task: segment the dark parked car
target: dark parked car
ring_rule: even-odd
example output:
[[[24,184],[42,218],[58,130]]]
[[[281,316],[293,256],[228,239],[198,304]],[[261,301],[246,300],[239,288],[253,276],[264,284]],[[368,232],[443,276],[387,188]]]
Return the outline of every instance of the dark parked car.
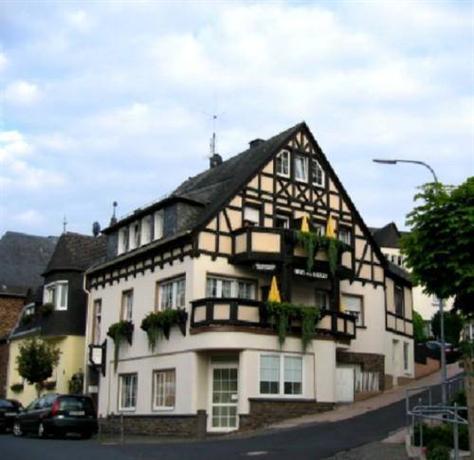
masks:
[[[97,432],[97,420],[96,413],[92,399],[88,396],[76,395],[70,395],[48,394],[34,401],[25,409],[19,412],[13,424],[13,434],[16,436],[21,436],[27,433],[32,433],[41,438],[51,435],[65,435],[71,433],[75,433],[79,434],[84,438],[88,438],[93,434]]]
[[[427,341],[425,344],[428,354],[428,356],[434,359],[440,360],[441,354],[441,342],[432,340],[433,341]],[[445,342],[446,361],[448,364],[456,362],[460,356],[459,350],[455,348],[451,343]]]
[[[22,407],[20,402],[14,400],[0,399],[0,432],[4,432],[4,431],[12,429],[14,420]]]

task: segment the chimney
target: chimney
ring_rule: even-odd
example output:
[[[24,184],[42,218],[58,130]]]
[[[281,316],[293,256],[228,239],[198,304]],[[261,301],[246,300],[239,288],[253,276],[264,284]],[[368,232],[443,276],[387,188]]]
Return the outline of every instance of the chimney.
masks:
[[[210,169],[214,168],[222,164],[223,160],[221,156],[217,153],[214,153],[210,158]]]
[[[250,148],[254,148],[258,146],[264,142],[266,141],[260,138],[257,138],[249,142],[249,146]]]

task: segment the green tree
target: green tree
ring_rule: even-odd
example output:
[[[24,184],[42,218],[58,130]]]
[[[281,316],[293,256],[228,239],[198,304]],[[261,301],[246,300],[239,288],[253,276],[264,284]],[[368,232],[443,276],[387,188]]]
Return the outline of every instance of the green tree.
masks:
[[[463,327],[463,320],[460,315],[453,311],[451,312],[443,312],[444,321],[445,329],[445,338],[446,342],[450,343],[457,346],[459,342],[460,336],[461,331]],[[439,311],[433,315],[431,325],[432,323],[432,327],[433,333],[436,338],[440,338],[440,316]]]
[[[59,361],[60,354],[60,350],[45,342],[36,338],[27,340],[19,346],[19,353],[16,358],[17,368],[20,376],[27,380],[28,384],[34,384],[37,392],[38,397],[40,396],[44,381],[48,379],[52,374]]]
[[[437,183],[425,184],[414,199],[422,201],[407,215],[407,223],[411,228],[411,232],[405,235],[401,241],[402,250],[415,282],[424,286],[424,291],[429,294],[434,294],[443,299],[450,297],[455,297],[455,307],[468,320],[474,320],[474,177],[470,177],[458,187],[447,187]],[[474,452],[474,347],[472,342],[461,344],[464,351],[464,365],[466,373],[466,388],[471,448]]]
[[[418,312],[414,311],[413,312],[413,328],[414,338],[416,343],[425,342],[427,338],[425,328],[425,323],[422,317]]]

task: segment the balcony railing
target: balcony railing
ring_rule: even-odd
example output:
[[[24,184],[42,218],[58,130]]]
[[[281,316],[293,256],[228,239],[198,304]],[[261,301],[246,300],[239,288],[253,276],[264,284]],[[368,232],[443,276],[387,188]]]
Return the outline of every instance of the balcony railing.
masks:
[[[247,329],[251,331],[257,329],[271,331],[275,329],[264,302],[246,299],[226,298],[203,298],[192,302],[191,323],[191,330],[197,331],[201,328],[214,328],[218,331],[220,326],[233,326]],[[356,332],[356,318],[349,314],[331,310],[324,310],[316,326],[315,333],[350,339],[355,338]],[[302,326],[295,320],[290,326],[291,332],[298,332]]]

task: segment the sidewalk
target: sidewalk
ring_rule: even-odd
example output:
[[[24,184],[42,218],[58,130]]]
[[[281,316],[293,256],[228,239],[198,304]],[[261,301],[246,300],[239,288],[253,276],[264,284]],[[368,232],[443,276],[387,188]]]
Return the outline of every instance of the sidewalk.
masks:
[[[290,419],[270,425],[265,428],[273,430],[296,427],[310,423],[319,422],[334,422],[351,418],[389,405],[405,399],[407,389],[433,385],[440,382],[440,372],[439,370],[432,374],[403,386],[397,387],[365,400],[337,406],[334,410],[317,414],[304,416],[297,418]],[[458,363],[454,363],[447,366],[448,379],[454,376],[462,371]]]

